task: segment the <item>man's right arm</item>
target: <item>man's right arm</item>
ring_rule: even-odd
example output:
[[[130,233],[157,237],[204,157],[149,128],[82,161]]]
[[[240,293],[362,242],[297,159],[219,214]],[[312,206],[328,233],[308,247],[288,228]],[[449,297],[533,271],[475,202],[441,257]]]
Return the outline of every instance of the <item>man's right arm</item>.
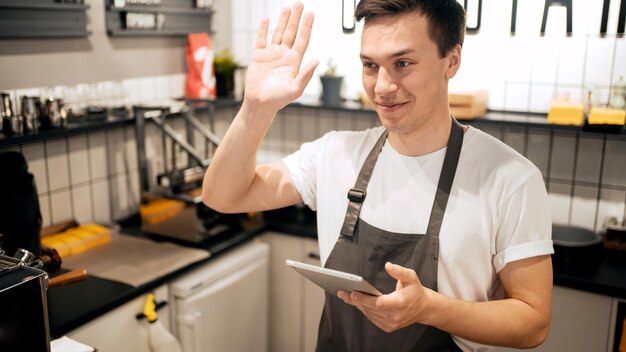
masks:
[[[318,61],[313,61],[301,68],[302,59],[309,42],[313,20],[313,13],[307,13],[302,16],[303,7],[301,3],[296,3],[292,9],[285,8],[281,14],[271,41],[267,44],[268,20],[264,18],[258,32],[255,49],[248,67],[243,104],[216,151],[204,178],[202,193],[203,202],[208,206],[218,211],[228,213],[271,209],[294,204],[302,201],[285,166],[281,161],[263,165],[256,166],[256,154],[259,146],[279,110],[300,96],[311,78]]]
[[[257,166],[255,157],[259,144],[270,126],[274,116],[259,116],[260,111],[252,107],[252,112],[244,103],[219,146],[204,179],[202,197],[206,205],[220,212],[231,213],[273,209],[302,202],[301,198],[292,182],[288,171],[282,161]]]

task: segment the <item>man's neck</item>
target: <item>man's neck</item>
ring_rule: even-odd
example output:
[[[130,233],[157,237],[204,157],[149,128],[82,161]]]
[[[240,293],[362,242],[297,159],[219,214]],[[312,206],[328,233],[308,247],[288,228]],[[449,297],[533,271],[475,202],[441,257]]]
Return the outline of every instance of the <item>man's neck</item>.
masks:
[[[447,146],[448,141],[452,124],[452,119],[449,113],[430,117],[423,121],[419,126],[409,133],[401,134],[390,132],[388,138],[389,144],[399,153],[406,156],[419,156],[431,153],[441,149]]]

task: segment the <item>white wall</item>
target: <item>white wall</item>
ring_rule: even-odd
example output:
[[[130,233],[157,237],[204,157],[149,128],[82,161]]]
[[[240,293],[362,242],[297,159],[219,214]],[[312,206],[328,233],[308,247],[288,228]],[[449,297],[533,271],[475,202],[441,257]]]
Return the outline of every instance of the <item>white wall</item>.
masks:
[[[586,85],[591,83],[596,85],[600,94],[599,103],[608,103],[610,86],[621,76],[626,77],[626,38],[617,38],[616,33],[620,1],[612,1],[609,17],[607,35],[603,38],[599,35],[603,0],[573,0],[573,36],[565,36],[565,8],[552,7],[549,12],[548,24],[545,37],[539,36],[544,0],[530,0],[520,1],[518,7],[516,36],[510,36],[510,28],[512,0],[483,0],[483,10],[480,34],[467,34],[464,47],[462,68],[450,84],[451,91],[482,89],[487,89],[490,94],[489,108],[496,110],[547,112],[551,99],[557,95],[565,95],[572,99],[582,99]],[[315,75],[323,73],[328,58],[332,57],[339,67],[339,72],[346,77],[344,91],[345,98],[355,98],[361,87],[361,66],[358,57],[362,25],[358,23],[354,34],[343,34],[341,27],[341,0],[302,0],[307,10],[313,11],[316,16],[314,30],[305,61],[314,58],[322,62]],[[281,8],[294,2],[290,0],[233,0],[232,23],[233,32],[232,43],[233,50],[241,62],[247,62],[250,57],[258,24],[263,17],[270,16],[271,28],[275,24]],[[318,97],[320,89],[319,80],[315,77],[305,92],[307,96]],[[475,17],[469,17],[470,24],[475,21]],[[469,1],[470,6],[478,1]]]

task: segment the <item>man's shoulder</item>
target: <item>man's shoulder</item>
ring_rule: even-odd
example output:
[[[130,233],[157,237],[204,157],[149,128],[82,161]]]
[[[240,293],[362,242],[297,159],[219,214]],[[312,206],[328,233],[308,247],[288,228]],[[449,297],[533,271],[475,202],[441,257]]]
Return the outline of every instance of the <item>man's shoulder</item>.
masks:
[[[359,150],[363,148],[372,147],[376,142],[385,129],[381,126],[359,131],[332,131],[328,132],[318,140],[319,143],[325,146],[325,148],[331,151],[339,149],[346,150]]]
[[[532,162],[519,152],[510,146],[498,139],[476,128],[470,128],[471,133],[470,138],[464,146],[466,154],[465,159],[472,168],[477,171],[486,174],[490,174],[508,179],[526,179],[536,174],[540,174],[540,170]]]

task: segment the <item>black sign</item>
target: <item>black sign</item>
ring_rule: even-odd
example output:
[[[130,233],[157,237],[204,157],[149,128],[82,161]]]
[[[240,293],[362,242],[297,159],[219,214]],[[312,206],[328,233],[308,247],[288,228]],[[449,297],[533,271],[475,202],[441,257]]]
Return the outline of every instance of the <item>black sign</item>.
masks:
[[[566,33],[571,36],[573,29],[573,0],[545,0],[540,31],[541,35],[545,34],[547,23],[548,11],[553,6],[562,6],[566,7]],[[624,35],[626,24],[626,0],[621,0],[618,20],[617,31],[617,35]],[[479,33],[480,29],[482,16],[482,0],[474,0],[477,5],[475,27],[466,27],[466,31],[471,34]],[[604,0],[603,7],[600,34],[604,36],[607,32],[608,20],[611,0]],[[518,3],[518,0],[512,0],[511,22],[510,29],[511,35],[515,35],[516,31]],[[342,5],[342,26],[345,32],[352,32],[354,28],[346,28],[345,21],[345,8],[354,0],[343,0]],[[464,7],[468,15],[474,14],[473,10],[468,3],[468,0],[464,0]]]

